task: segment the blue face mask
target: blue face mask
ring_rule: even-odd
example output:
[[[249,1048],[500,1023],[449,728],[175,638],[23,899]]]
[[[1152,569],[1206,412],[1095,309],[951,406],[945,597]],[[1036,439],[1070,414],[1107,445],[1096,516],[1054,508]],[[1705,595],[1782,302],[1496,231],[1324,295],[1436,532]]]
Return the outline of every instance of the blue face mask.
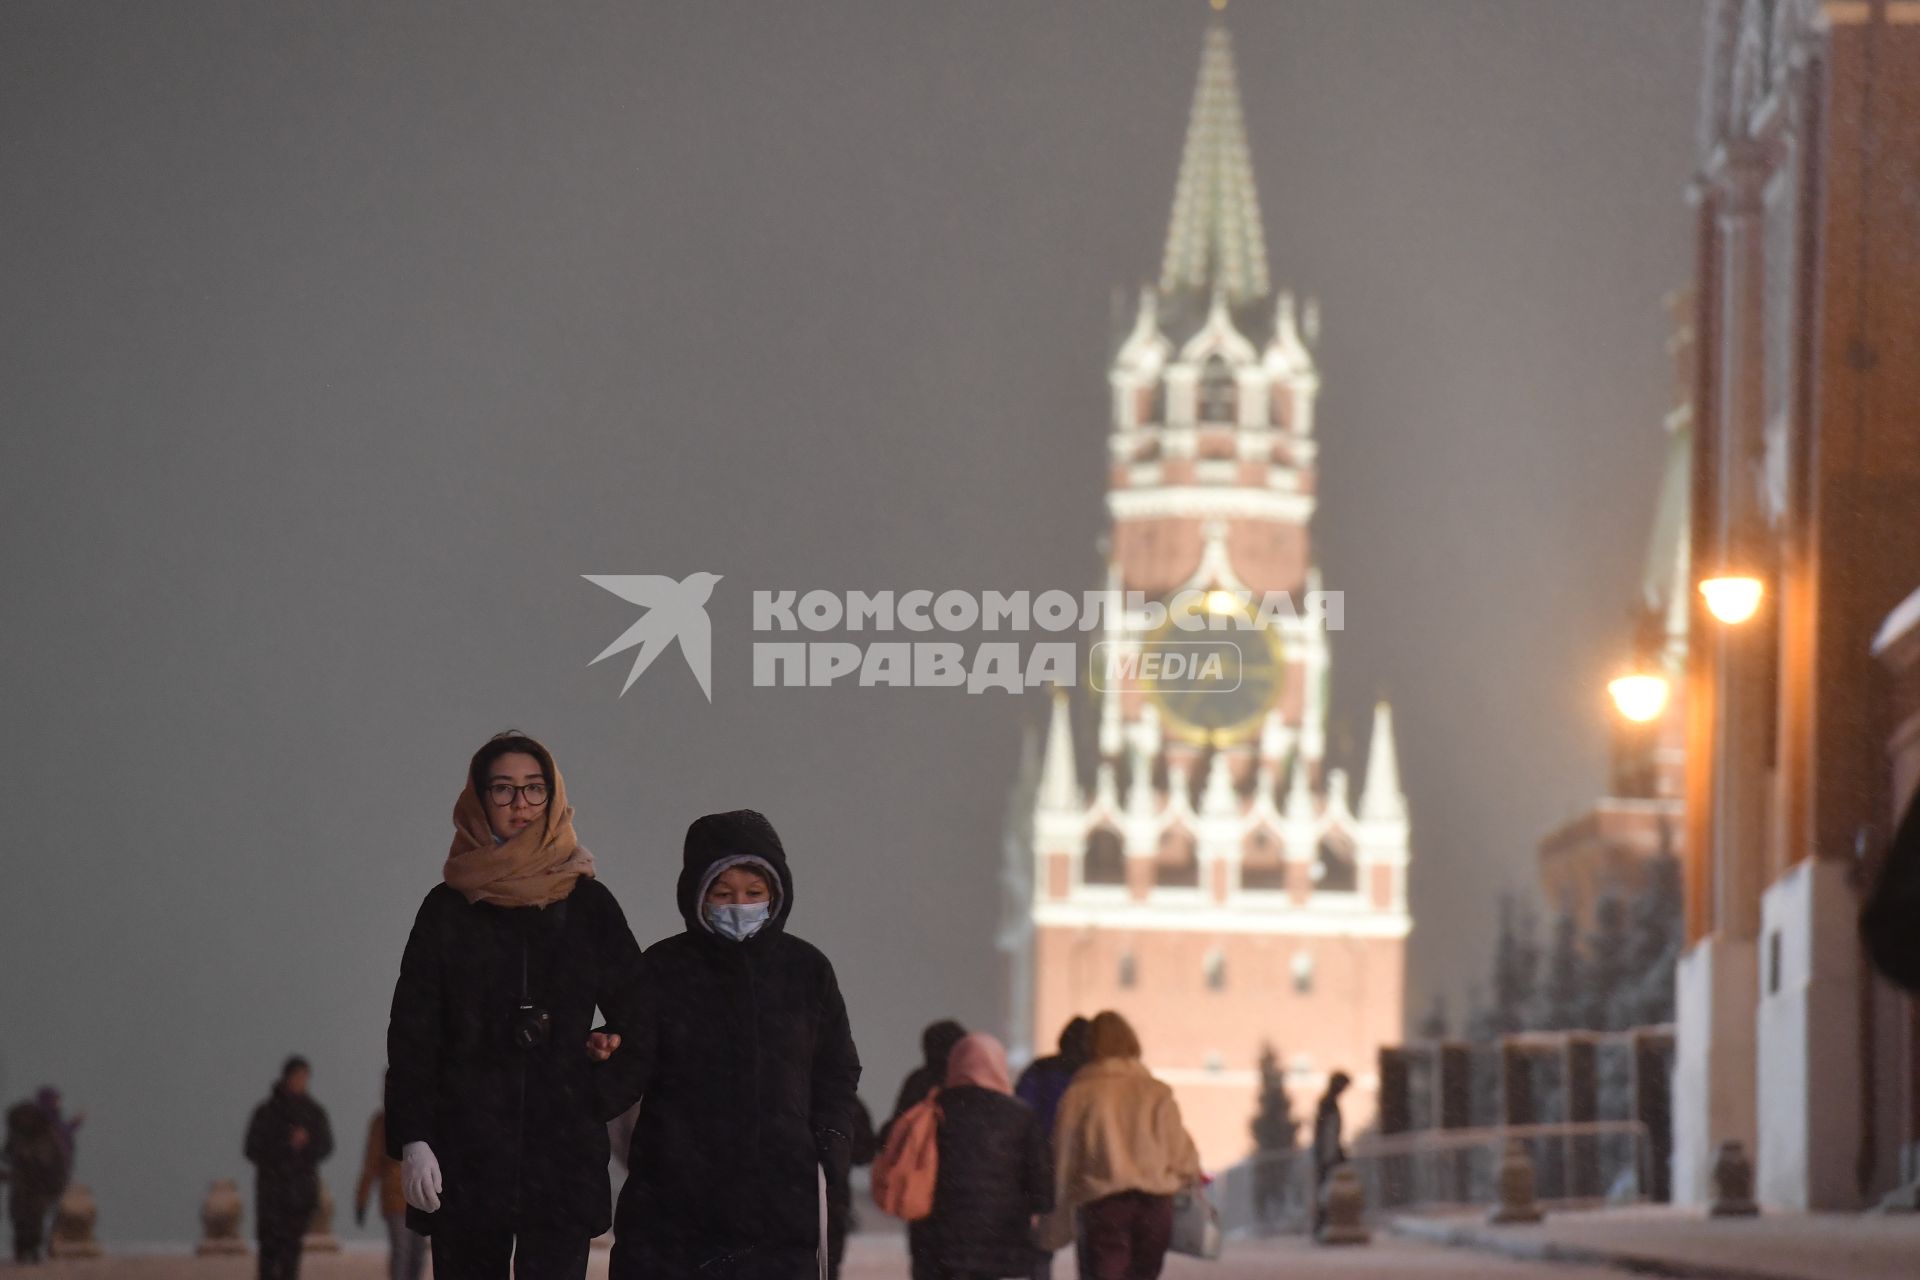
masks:
[[[706,905],[703,910],[706,921],[716,934],[737,942],[744,941],[758,933],[770,919],[772,902],[729,905]]]

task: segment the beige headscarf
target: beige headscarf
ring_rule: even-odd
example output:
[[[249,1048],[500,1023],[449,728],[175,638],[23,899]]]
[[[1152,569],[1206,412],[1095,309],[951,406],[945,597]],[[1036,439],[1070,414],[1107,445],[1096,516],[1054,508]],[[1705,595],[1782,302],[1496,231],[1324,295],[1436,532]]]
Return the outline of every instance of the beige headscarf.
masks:
[[[579,878],[595,876],[593,855],[577,842],[563,780],[556,765],[553,770],[551,795],[539,818],[502,844],[495,841],[482,798],[469,780],[459,795],[452,815],[455,833],[443,871],[444,881],[473,903],[482,901],[509,907],[542,907],[569,897]]]

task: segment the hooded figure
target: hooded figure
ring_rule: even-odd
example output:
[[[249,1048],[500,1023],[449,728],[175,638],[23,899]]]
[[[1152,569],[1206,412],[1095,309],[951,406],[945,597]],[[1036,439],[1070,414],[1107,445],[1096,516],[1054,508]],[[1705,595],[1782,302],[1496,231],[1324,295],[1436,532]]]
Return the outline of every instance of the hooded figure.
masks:
[[[643,1095],[618,1208],[610,1273],[613,1277],[813,1280],[821,1266],[822,1172],[840,1177],[848,1159],[860,1066],[832,965],[818,949],[785,931],[795,902],[794,883],[780,839],[764,816],[743,810],[700,817],[687,830],[677,894],[685,930],[650,947],[645,957],[657,1009],[652,1059],[627,1063],[626,1088]],[[750,906],[707,908],[708,893],[723,873],[737,868],[759,874],[771,896]]]
[[[1340,1099],[1352,1082],[1347,1072],[1337,1070],[1330,1076],[1327,1088],[1317,1107],[1311,1152],[1313,1164],[1316,1223],[1320,1220],[1320,1189],[1334,1169],[1348,1160],[1343,1140],[1343,1129]]]
[[[968,1033],[962,1024],[949,1018],[929,1024],[922,1032],[923,1061],[904,1079],[891,1114],[878,1135],[880,1145],[884,1147],[890,1127],[903,1113],[915,1106],[944,1083],[950,1056],[954,1048]]]
[[[944,1085],[952,1051],[968,1033],[958,1021],[944,1019],[925,1026],[922,1035],[923,1062],[910,1073],[903,1082],[891,1114],[879,1132],[878,1143],[883,1150],[892,1126],[905,1113]],[[913,1280],[938,1280],[938,1264],[934,1248],[932,1218],[908,1223],[909,1248]]]
[[[388,1029],[385,1138],[388,1155],[403,1162],[408,1228],[433,1238],[434,1272],[443,1280],[475,1275],[506,1277],[510,1253],[526,1275],[542,1264],[567,1274],[584,1274],[591,1237],[606,1232],[612,1215],[607,1125],[627,1104],[615,1098],[609,1068],[647,1055],[643,958],[614,897],[595,876],[592,859],[575,841],[564,782],[544,747],[524,737],[502,734],[476,753],[454,812],[455,835],[440,883],[424,897],[404,951]],[[623,1040],[609,1062],[595,1062],[587,1049],[596,1004]],[[498,778],[544,778],[546,792],[535,798]],[[513,828],[505,813],[524,823],[507,836],[489,828],[488,804],[497,811],[490,821]],[[512,798],[502,806],[491,792],[503,784]],[[426,1192],[413,1189],[417,1167]]]
[[[14,1223],[14,1255],[17,1262],[34,1262],[40,1259],[48,1213],[65,1189],[70,1169],[53,1119],[44,1108],[33,1102],[20,1102],[7,1111],[4,1154],[7,1162],[9,1211]]]
[[[244,1154],[255,1166],[255,1218],[261,1280],[290,1280],[298,1271],[302,1240],[320,1195],[317,1167],[332,1153],[333,1141],[327,1114],[307,1091],[311,1070],[306,1060],[296,1056],[287,1060],[268,1097],[252,1113],[245,1137]]]
[[[938,1169],[928,1247],[940,1273],[955,1278],[1023,1277],[1033,1271],[1041,1253],[1034,1245],[1034,1219],[1052,1210],[1054,1197],[1050,1142],[1031,1107],[1013,1097],[1005,1050],[993,1036],[973,1033],[959,1042],[953,1051],[940,1101],[942,1119],[938,1136]]]
[[[1074,1016],[1064,1028],[1058,1039],[1058,1053],[1034,1060],[1022,1073],[1015,1088],[1016,1096],[1033,1108],[1043,1131],[1050,1139],[1060,1100],[1076,1074],[1091,1060],[1092,1024],[1085,1016]]]

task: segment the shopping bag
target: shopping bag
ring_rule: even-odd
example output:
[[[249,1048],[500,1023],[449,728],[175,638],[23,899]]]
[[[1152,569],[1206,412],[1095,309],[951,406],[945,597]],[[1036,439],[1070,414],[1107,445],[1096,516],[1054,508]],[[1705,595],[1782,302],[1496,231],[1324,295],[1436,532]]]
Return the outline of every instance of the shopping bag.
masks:
[[[1175,1196],[1173,1227],[1169,1251],[1183,1255],[1208,1260],[1218,1260],[1222,1249],[1222,1233],[1219,1214],[1201,1186],[1195,1186]]]

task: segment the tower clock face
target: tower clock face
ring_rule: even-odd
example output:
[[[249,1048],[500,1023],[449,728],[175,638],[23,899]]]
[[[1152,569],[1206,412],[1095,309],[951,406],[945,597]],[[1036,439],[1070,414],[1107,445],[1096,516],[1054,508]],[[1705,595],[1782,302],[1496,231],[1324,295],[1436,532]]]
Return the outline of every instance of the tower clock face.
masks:
[[[1191,742],[1221,746],[1244,741],[1258,734],[1265,717],[1280,697],[1286,673],[1285,657],[1277,628],[1231,625],[1219,630],[1183,630],[1170,618],[1143,643],[1140,684],[1158,708],[1169,733]],[[1234,604],[1224,608],[1245,620],[1247,615]]]

